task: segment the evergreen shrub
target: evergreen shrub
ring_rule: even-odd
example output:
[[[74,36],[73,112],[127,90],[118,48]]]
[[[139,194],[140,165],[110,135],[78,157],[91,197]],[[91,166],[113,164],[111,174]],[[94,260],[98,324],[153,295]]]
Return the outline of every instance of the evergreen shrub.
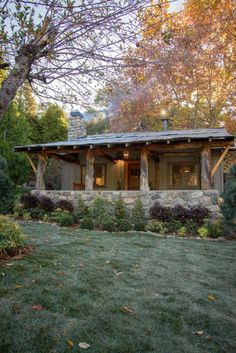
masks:
[[[236,236],[236,164],[234,164],[230,169],[229,174],[226,180],[225,186],[225,190],[222,196],[224,200],[223,204],[221,208],[224,218],[224,235],[227,236],[231,237],[232,236]]]
[[[1,156],[0,157],[0,213],[7,213],[12,210],[14,203],[15,198],[14,185],[10,178],[9,177],[6,172],[7,168],[7,163],[5,159]]]
[[[81,196],[79,196],[77,203],[77,205],[74,212],[76,217],[77,217],[78,220],[80,220],[84,218],[84,217],[88,217],[89,215],[89,207],[86,205]]]
[[[134,206],[132,210],[132,215],[131,217],[134,230],[139,231],[143,231],[145,228],[145,215],[143,205],[141,200],[140,197],[139,197],[135,199]]]
[[[109,218],[113,217],[114,212],[113,208],[113,204],[108,199],[97,196],[94,200],[91,206],[90,210],[90,214],[92,218],[94,221],[94,227],[99,230],[103,230],[103,226]]]
[[[94,223],[92,218],[90,217],[85,217],[81,220],[80,224],[80,228],[82,229],[93,230],[94,228]]]

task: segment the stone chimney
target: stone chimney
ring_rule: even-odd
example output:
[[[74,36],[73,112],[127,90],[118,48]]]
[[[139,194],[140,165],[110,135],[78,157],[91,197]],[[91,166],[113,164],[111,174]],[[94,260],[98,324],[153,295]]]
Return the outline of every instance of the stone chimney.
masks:
[[[77,111],[73,111],[72,113],[71,111],[68,121],[68,139],[69,141],[76,140],[79,138],[87,136],[86,135],[86,128],[83,115],[81,112]]]

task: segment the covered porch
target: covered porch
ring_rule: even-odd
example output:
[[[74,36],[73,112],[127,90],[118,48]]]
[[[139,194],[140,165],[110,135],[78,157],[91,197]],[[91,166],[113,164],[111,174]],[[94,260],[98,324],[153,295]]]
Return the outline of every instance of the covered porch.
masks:
[[[72,141],[26,146],[15,147],[16,152],[25,152],[36,176],[36,190],[45,190],[44,174],[49,157],[63,161],[62,184],[62,190],[106,191],[111,190],[138,190],[146,192],[150,190],[208,190],[213,189],[223,192],[223,161],[233,143],[233,136],[229,135],[224,129],[201,129],[203,130],[171,131],[161,132],[90,135]],[[34,155],[38,156],[36,161]]]

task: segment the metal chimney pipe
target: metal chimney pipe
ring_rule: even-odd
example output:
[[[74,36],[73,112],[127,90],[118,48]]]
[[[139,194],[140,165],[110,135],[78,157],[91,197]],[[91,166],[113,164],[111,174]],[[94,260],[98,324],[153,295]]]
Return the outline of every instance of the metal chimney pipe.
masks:
[[[168,131],[169,123],[169,119],[165,117],[166,118],[163,118],[161,119],[163,127],[162,131]]]

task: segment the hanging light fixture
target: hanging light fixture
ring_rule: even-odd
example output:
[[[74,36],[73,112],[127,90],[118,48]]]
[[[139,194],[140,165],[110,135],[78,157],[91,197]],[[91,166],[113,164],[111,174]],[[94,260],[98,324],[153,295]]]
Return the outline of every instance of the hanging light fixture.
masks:
[[[128,159],[129,157],[129,151],[127,150],[126,149],[123,153],[123,155],[124,159]]]

